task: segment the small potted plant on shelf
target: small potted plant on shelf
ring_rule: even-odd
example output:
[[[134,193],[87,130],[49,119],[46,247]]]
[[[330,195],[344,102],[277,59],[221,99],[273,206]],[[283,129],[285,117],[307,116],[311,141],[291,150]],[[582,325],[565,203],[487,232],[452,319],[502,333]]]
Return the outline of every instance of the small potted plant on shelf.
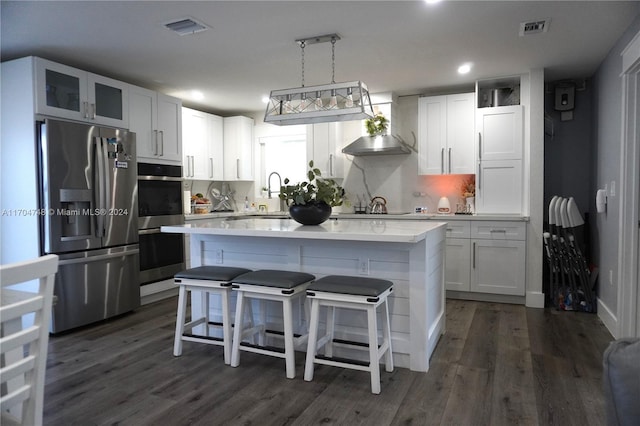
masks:
[[[317,225],[327,220],[331,214],[332,208],[343,204],[345,196],[345,190],[333,179],[322,179],[320,170],[314,167],[313,161],[309,161],[309,169],[307,173],[308,181],[299,182],[294,185],[288,185],[290,181],[285,177],[284,184],[280,189],[279,198],[287,203],[291,217],[298,222],[304,225]]]

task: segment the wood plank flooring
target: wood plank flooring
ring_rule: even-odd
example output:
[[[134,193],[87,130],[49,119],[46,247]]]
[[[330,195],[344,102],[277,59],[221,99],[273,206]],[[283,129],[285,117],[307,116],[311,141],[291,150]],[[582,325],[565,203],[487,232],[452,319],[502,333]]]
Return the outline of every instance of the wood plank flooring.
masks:
[[[452,300],[447,300],[447,331],[438,344],[428,373],[419,373],[399,368],[389,374],[382,369],[382,394],[371,395],[368,373],[317,365],[313,382],[303,382],[304,355],[298,352],[296,360],[297,377],[292,380],[285,379],[284,360],[248,353],[242,353],[240,368],[224,366],[221,347],[185,342],[182,357],[173,357],[172,350],[177,300],[172,298],[144,306],[128,315],[50,339],[45,395],[44,422],[48,425],[299,425],[326,424],[349,425],[606,425],[601,381],[603,352],[612,338],[595,314],[535,309],[514,305]]]

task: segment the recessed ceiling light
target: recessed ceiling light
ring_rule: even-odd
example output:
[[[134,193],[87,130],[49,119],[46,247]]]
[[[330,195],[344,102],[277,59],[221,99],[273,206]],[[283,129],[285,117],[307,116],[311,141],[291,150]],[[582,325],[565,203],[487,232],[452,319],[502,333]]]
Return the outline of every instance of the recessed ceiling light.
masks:
[[[442,0],[426,0],[424,1],[428,4],[435,4],[440,2]]]
[[[458,67],[458,70],[457,70],[459,74],[466,74],[470,72],[471,68],[471,64],[467,63]]]
[[[204,98],[204,94],[200,91],[196,90],[192,90],[191,93],[192,98],[195,100],[203,100]]]

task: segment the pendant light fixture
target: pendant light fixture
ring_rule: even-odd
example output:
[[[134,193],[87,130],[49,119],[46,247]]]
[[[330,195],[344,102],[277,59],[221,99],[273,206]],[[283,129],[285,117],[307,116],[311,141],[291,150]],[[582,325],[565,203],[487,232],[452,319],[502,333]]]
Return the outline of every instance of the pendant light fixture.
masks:
[[[340,39],[337,33],[309,38],[296,40],[301,49],[302,79],[302,87],[271,91],[265,114],[264,122],[279,125],[289,125],[358,120],[372,118],[374,115],[368,88],[362,81],[354,81],[339,83],[335,83],[335,42]],[[331,83],[317,86],[305,86],[305,55],[305,47],[310,44],[322,43],[331,41],[332,49],[332,76]]]

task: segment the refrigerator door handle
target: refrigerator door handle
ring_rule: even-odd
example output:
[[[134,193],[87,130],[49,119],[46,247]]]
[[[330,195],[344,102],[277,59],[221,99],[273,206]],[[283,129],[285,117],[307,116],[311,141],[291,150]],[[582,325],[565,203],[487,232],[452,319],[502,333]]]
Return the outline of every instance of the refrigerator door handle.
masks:
[[[97,175],[96,180],[94,183],[94,191],[97,190],[96,199],[96,208],[94,212],[96,217],[96,231],[95,235],[100,238],[104,236],[104,217],[101,213],[105,205],[105,194],[106,190],[105,185],[104,155],[103,138],[96,137],[95,140]]]
[[[115,252],[116,253],[111,253],[86,257],[80,257],[69,259],[63,260],[59,260],[59,265],[61,266],[82,263],[89,263],[113,258],[129,256],[139,254],[139,249],[131,249],[131,250]]]
[[[109,144],[107,138],[103,138],[102,149],[102,159],[104,164],[103,171],[103,189],[104,187],[103,203],[100,214],[104,216],[108,212],[110,211],[111,207],[110,196],[109,198],[111,183],[110,185],[109,161],[108,152],[108,148]]]

